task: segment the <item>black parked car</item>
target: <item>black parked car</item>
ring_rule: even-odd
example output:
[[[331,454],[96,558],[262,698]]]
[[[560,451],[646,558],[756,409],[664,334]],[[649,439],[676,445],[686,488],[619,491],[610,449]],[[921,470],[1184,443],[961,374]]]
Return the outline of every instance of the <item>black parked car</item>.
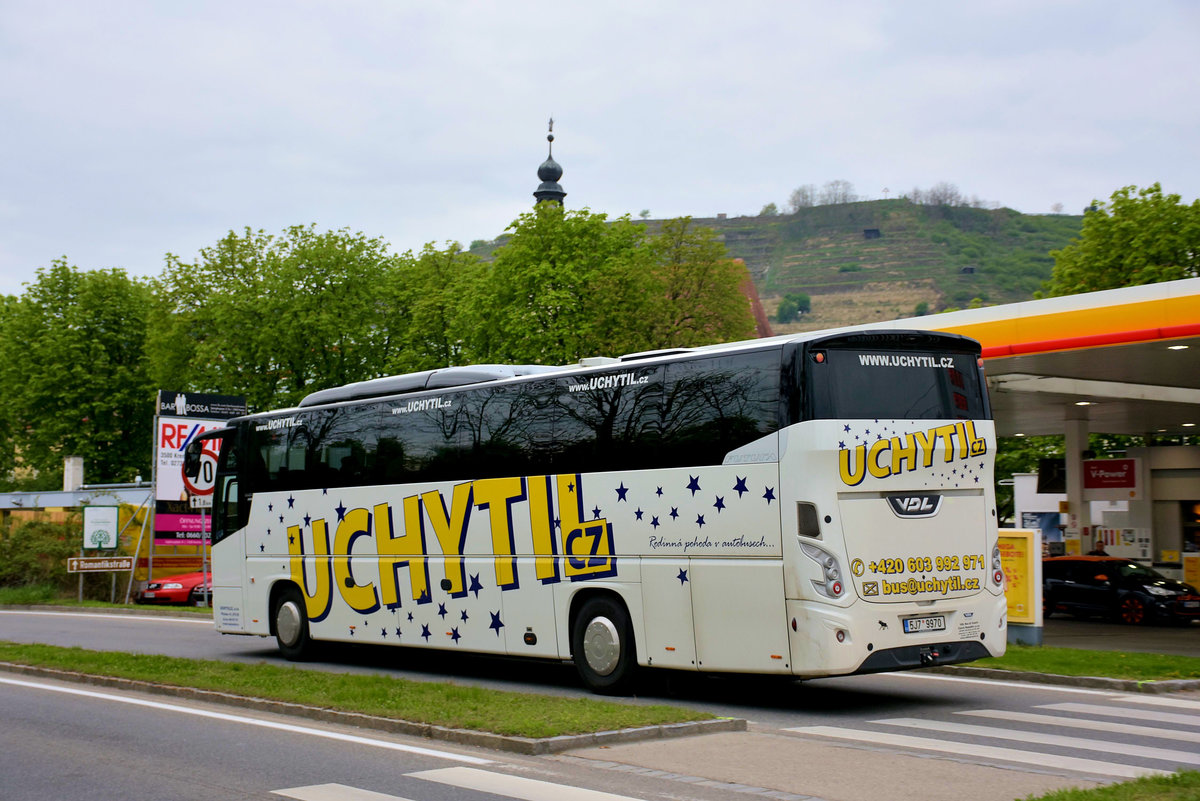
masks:
[[[1045,618],[1058,611],[1078,617],[1101,615],[1116,618],[1127,624],[1140,624],[1155,620],[1183,622],[1200,619],[1200,593],[1191,585],[1165,577],[1153,569],[1129,559],[1107,556],[1063,556],[1043,560],[1043,601]]]

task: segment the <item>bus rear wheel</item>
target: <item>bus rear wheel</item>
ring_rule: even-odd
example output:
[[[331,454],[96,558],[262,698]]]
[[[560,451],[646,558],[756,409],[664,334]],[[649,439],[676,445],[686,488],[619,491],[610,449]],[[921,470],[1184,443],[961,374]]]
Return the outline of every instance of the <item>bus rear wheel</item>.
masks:
[[[288,587],[278,595],[272,613],[272,620],[278,647],[283,656],[290,661],[303,661],[311,655],[313,644],[310,637],[304,601],[299,591],[294,587]]]
[[[572,634],[572,652],[574,664],[583,681],[592,691],[603,694],[619,694],[624,692],[631,683],[636,665],[636,655],[628,613],[619,601],[606,597],[596,597],[585,601],[575,619]]]

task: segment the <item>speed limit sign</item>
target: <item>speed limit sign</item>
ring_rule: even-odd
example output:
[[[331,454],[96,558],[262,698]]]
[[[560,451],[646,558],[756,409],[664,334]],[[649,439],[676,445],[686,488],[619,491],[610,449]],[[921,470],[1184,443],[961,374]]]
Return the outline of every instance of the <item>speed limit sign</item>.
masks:
[[[202,452],[198,474],[191,478],[184,472],[183,481],[185,489],[189,496],[193,498],[211,496],[213,492],[218,455],[206,449]]]

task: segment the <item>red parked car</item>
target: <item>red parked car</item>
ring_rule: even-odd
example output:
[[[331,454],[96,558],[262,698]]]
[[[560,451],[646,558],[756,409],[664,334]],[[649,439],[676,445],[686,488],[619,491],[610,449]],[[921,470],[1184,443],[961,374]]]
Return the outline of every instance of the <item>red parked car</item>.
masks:
[[[150,604],[183,604],[198,605],[211,602],[211,574],[198,571],[190,573],[175,575],[156,579],[150,582],[137,599],[137,603]]]

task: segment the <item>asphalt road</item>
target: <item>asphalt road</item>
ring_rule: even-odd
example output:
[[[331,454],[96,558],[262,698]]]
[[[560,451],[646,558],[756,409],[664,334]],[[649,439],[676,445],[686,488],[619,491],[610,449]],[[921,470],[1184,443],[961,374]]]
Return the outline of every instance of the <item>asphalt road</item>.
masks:
[[[790,682],[738,676],[708,677],[650,671],[640,685],[636,702],[668,702],[751,720],[751,732],[600,749],[529,762],[517,769],[503,756],[503,770],[545,771],[563,784],[649,798],[659,794],[658,783],[707,776],[717,782],[711,786],[690,783],[680,797],[699,799],[747,785],[780,793],[845,799],[914,798],[1012,798],[1058,786],[1114,781],[1139,773],[1200,766],[1200,700],[1183,697],[1140,697],[1083,689],[973,680],[911,672]],[[253,662],[283,663],[271,640],[218,635],[207,620],[128,615],[0,610],[0,639]],[[379,672],[422,680],[441,680],[586,698],[570,665],[362,646],[305,667],[346,672]],[[66,718],[38,717],[47,692],[7,684],[0,688],[0,719],[24,722],[5,731],[0,776],[34,763],[38,754],[68,753],[70,764],[90,765],[95,757]],[[1128,629],[1099,622],[1051,621],[1046,630],[1046,643],[1117,644],[1123,649],[1195,653],[1200,630],[1189,628]],[[172,742],[158,727],[180,726],[196,738],[268,746],[281,737],[211,731],[212,721],[187,721],[181,713],[148,729],[153,742]],[[361,769],[373,782],[353,786],[413,799],[438,797],[398,791],[396,781],[426,767],[389,754],[396,766],[380,775]],[[208,775],[224,763],[220,745],[200,747],[212,760],[178,766],[178,775]],[[138,708],[98,727],[93,736],[111,728],[127,737],[147,710]],[[821,785],[828,771],[797,771],[797,765],[827,766],[841,778],[835,786]],[[282,752],[255,757],[267,763],[289,765],[291,747],[281,746]],[[267,784],[237,786],[228,797],[256,797]],[[159,797],[227,797],[219,795],[172,796],[174,785],[154,782]],[[292,773],[290,767],[280,773],[320,784],[320,771]],[[232,775],[255,776],[253,767],[230,769]],[[135,782],[140,795],[156,795]],[[142,749],[132,740],[122,749]],[[30,692],[43,700],[23,700]]]

